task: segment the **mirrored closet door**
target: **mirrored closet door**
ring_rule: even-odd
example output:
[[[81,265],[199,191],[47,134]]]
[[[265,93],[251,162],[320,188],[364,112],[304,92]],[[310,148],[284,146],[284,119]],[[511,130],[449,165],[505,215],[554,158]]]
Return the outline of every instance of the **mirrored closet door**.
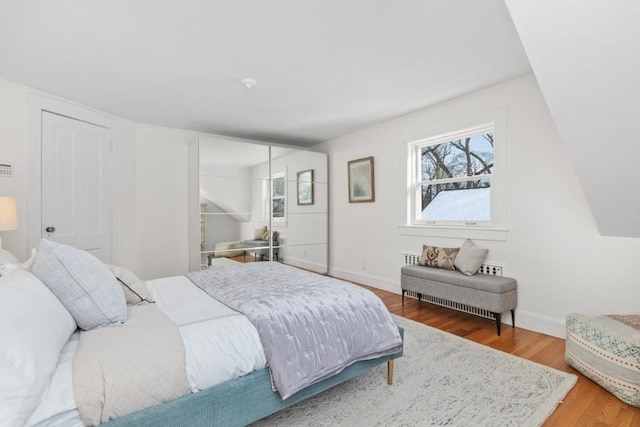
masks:
[[[199,264],[201,269],[232,263],[260,262],[272,260],[326,274],[328,270],[328,197],[327,158],[326,154],[291,148],[262,145],[220,137],[201,137],[199,143],[199,224],[193,224],[199,228]]]

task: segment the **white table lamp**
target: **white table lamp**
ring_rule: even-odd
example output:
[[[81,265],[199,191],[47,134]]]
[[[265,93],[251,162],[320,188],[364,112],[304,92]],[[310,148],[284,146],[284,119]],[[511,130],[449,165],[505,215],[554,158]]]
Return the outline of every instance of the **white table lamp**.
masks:
[[[16,199],[13,197],[0,197],[0,231],[7,231],[14,230],[18,229],[18,221],[16,203]],[[2,250],[2,240],[0,236],[0,250]]]

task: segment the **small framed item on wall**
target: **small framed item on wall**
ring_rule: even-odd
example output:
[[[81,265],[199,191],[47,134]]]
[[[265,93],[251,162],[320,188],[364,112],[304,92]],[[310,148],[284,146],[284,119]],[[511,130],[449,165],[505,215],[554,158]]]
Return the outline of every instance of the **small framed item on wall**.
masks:
[[[297,205],[314,205],[314,169],[308,170],[297,172]]]
[[[349,203],[374,202],[375,200],[374,173],[374,157],[369,157],[353,160],[348,162],[348,179]]]

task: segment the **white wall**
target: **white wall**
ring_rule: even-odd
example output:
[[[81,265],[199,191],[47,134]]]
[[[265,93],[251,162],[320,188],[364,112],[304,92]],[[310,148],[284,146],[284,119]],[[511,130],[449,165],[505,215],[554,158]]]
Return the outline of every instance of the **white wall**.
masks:
[[[507,109],[507,168],[508,232],[506,241],[475,240],[476,244],[490,249],[488,260],[505,265],[507,274],[518,281],[517,326],[557,336],[563,336],[565,315],[573,311],[591,314],[637,312],[640,308],[640,239],[601,236],[536,81],[532,74],[487,90],[420,111],[314,147],[329,153],[330,199],[330,274],[399,293],[402,251],[420,252],[423,243],[447,246],[460,245],[460,238],[400,235],[399,226],[404,225],[402,215],[405,184],[401,149],[405,143],[429,136],[434,123],[452,122],[461,117],[483,114],[490,109]],[[376,202],[349,204],[347,190],[347,161],[371,155],[375,157]]]
[[[241,239],[240,224],[234,216],[228,215],[228,212],[221,210],[220,207],[207,200],[206,205],[205,212],[214,215],[205,215],[205,250],[210,251],[214,251],[216,243],[242,240]]]
[[[139,214],[138,233],[141,266],[140,273],[143,278],[147,279],[184,274],[189,271],[189,172],[188,167],[189,145],[197,142],[197,136],[190,132],[144,125],[138,125],[136,134],[137,152],[136,158],[137,210]]]
[[[0,78],[0,160],[12,162],[14,166],[14,176],[9,178],[0,177],[0,195],[16,197],[19,225],[19,229],[14,231],[0,232],[2,239],[3,248],[11,252],[21,260],[26,259],[28,250],[27,245],[27,211],[28,167],[27,148],[28,144],[27,111],[27,93],[39,93],[28,88]]]
[[[251,168],[247,167],[216,165],[207,165],[200,163],[200,186],[201,196],[214,203],[224,212],[229,214],[237,221],[248,221],[250,216],[251,204],[250,190],[251,186]]]

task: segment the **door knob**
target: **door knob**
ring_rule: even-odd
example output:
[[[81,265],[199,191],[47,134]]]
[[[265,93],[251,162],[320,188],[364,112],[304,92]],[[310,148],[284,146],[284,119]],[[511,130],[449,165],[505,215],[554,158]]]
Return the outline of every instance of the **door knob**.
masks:
[[[45,231],[49,233],[51,233],[55,232],[55,227],[49,226],[50,227],[46,227]]]

